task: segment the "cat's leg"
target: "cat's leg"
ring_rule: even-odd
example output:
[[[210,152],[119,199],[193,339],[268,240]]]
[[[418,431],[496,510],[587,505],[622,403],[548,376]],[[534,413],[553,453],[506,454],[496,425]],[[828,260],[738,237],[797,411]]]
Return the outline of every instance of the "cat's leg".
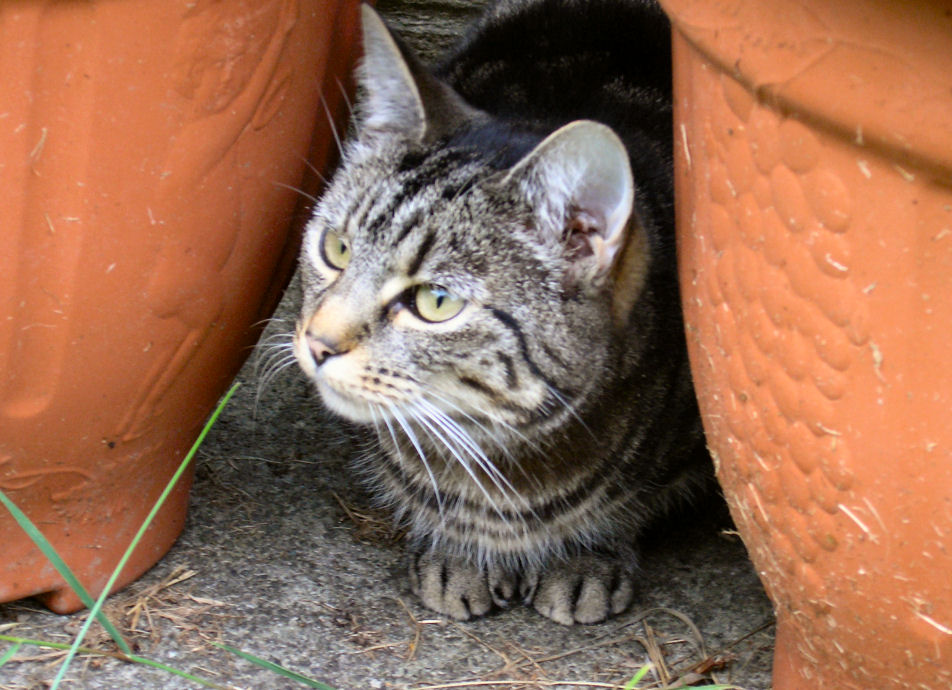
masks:
[[[561,624],[570,625],[577,623],[596,623],[622,612],[631,602],[634,590],[633,569],[629,559],[593,554],[586,554],[551,563],[540,575],[532,602],[537,611]]]

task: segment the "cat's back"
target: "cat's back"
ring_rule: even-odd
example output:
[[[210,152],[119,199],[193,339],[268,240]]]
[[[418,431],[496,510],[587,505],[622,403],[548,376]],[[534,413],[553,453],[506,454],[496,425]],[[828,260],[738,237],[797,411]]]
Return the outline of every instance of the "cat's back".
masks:
[[[639,0],[503,0],[492,7],[462,42],[439,66],[436,72],[473,105],[501,119],[515,121],[544,131],[576,119],[594,119],[612,126],[625,140],[630,132],[642,132],[661,142],[670,138],[671,97],[670,32],[666,17],[656,3]]]

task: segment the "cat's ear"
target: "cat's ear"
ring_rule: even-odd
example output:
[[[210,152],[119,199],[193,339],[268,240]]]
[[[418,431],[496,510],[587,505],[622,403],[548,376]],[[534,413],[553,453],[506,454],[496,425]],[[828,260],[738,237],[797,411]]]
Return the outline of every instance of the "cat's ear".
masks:
[[[579,120],[564,126],[546,138],[509,171],[505,180],[519,185],[535,208],[542,231],[556,234],[573,266],[572,274],[575,279],[601,284],[609,274],[619,252],[623,248],[634,201],[634,184],[627,150],[621,140],[609,127],[593,121]]]
[[[363,95],[360,107],[360,133],[395,135],[415,143],[436,139],[458,127],[462,122],[479,116],[479,112],[466,104],[450,87],[434,77],[411,51],[395,36],[391,33],[379,16],[368,4],[361,6],[364,56],[357,74]]]

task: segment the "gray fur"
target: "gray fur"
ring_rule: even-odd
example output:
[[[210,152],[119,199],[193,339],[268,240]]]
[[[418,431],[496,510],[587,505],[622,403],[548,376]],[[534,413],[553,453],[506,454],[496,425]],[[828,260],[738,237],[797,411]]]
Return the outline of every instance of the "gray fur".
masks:
[[[435,74],[422,67],[386,30],[371,9],[364,8],[366,56],[359,73],[361,92],[354,135],[344,146],[342,163],[308,225],[301,262],[304,296],[294,352],[331,410],[374,429],[379,447],[360,466],[377,496],[411,527],[411,587],[429,607],[462,620],[516,602],[529,603],[559,623],[596,622],[625,608],[633,596],[636,538],[647,524],[710,481],[684,351],[671,244],[670,137],[658,123],[671,116],[664,75],[633,85],[627,72],[573,87],[592,89],[587,112],[535,112],[527,105],[549,97],[523,99],[534,84],[519,85],[516,71],[507,77],[504,58],[486,52],[490,32],[516,30],[542,63],[551,47],[529,45],[542,9],[550,23],[562,18],[583,41],[580,15],[602,23],[646,17],[648,31],[668,30],[655,7],[640,3],[539,0],[499,5]],[[463,311],[443,322],[429,324],[415,312],[415,289],[437,285],[464,300]],[[322,248],[326,232],[338,233],[350,250],[343,271],[329,264]],[[481,81],[490,73],[514,99],[482,96]],[[640,109],[656,118],[655,123],[617,116]],[[603,27],[592,25],[593,45],[605,43]],[[586,46],[569,45],[575,62]],[[620,56],[625,66],[638,56]]]

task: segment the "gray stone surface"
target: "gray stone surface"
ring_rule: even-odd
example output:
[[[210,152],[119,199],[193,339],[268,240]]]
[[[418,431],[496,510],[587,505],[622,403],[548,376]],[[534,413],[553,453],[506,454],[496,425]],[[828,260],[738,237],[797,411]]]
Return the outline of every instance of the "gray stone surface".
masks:
[[[712,667],[715,679],[752,690],[769,689],[773,634],[771,610],[739,539],[723,530],[730,525],[715,504],[656,533],[646,547],[639,596],[629,612],[603,625],[564,628],[522,607],[465,624],[448,621],[421,608],[407,591],[398,534],[392,532],[384,514],[374,511],[346,460],[360,450],[351,433],[321,411],[320,403],[295,367],[289,367],[263,388],[250,365],[240,375],[245,383],[212,432],[199,456],[186,531],[166,558],[136,584],[111,598],[107,611],[135,643],[140,654],[231,688],[288,688],[305,687],[255,666],[213,645],[218,641],[286,666],[343,690],[440,687],[551,688],[621,687],[652,654],[675,676]],[[462,24],[476,9],[473,2],[382,0],[378,5],[406,34],[411,43],[430,55],[458,35]],[[199,686],[158,669],[85,655],[70,666],[68,688],[181,688]],[[57,616],[28,601],[0,605],[0,633],[68,643],[84,615]],[[0,672],[0,688],[46,688],[63,653],[25,646]],[[88,646],[112,649],[101,630],[94,626]],[[666,687],[654,672],[639,687]],[[293,319],[293,289],[280,315]]]

